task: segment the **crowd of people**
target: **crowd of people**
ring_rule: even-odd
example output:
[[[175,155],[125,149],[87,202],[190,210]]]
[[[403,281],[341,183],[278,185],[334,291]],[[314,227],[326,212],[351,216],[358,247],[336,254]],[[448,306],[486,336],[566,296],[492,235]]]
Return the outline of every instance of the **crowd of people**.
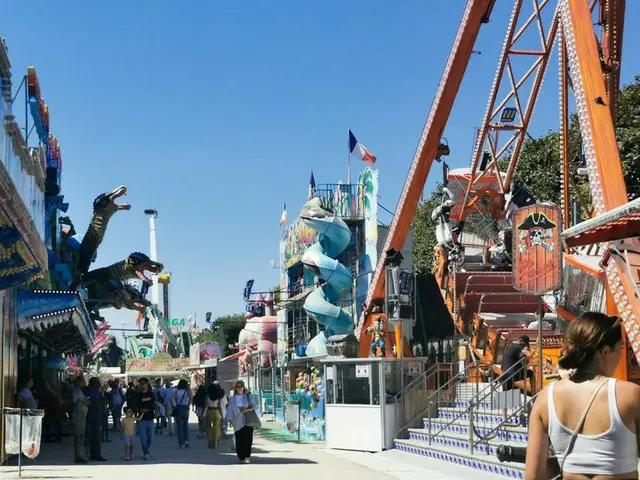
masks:
[[[138,436],[143,459],[149,460],[155,435],[177,436],[178,448],[190,448],[189,426],[189,417],[192,409],[198,420],[198,438],[206,438],[210,449],[218,448],[228,429],[229,425],[233,426],[236,452],[241,462],[249,464],[253,440],[253,427],[245,417],[255,409],[250,394],[242,381],[233,382],[230,392],[225,392],[221,384],[216,380],[207,385],[199,385],[194,394],[186,380],[180,380],[175,387],[168,381],[164,383],[157,378],[152,386],[148,378],[140,378],[136,384],[132,380],[125,386],[117,379],[103,383],[96,377],[90,378],[87,385],[83,376],[65,381],[59,400],[53,393],[47,395],[46,382],[36,391],[45,393],[34,397],[34,382],[32,378],[26,379],[18,393],[18,405],[23,408],[43,408],[46,403],[45,439],[54,434],[55,441],[60,441],[62,417],[67,417],[73,427],[75,462],[83,464],[89,461],[101,462],[106,461],[101,452],[101,443],[110,442],[109,432],[117,432],[122,440],[126,460],[132,460],[136,436]]]

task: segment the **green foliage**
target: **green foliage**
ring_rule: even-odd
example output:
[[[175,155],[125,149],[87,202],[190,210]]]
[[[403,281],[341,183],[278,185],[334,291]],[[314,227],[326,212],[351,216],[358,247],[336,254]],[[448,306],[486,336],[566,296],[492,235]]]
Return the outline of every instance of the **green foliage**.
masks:
[[[438,185],[434,191],[418,206],[412,223],[413,259],[414,267],[419,275],[424,275],[430,273],[433,265],[434,255],[434,250],[437,243],[435,231],[436,223],[431,218],[431,213],[440,203],[441,198],[442,186]]]
[[[240,332],[244,327],[246,323],[246,320],[243,313],[234,314],[217,317],[212,323],[211,330],[208,330],[210,337],[210,341],[218,342],[221,346],[223,355],[226,356],[236,352],[229,346],[237,343]]]
[[[621,91],[618,100],[616,115],[616,130],[617,138],[628,194],[630,199],[634,199],[640,196],[640,82],[640,75],[637,75],[633,82],[625,86]]]
[[[281,296],[281,289],[279,285],[277,285],[268,290],[273,294],[274,306],[274,312],[277,312],[281,307],[280,308]]]
[[[201,332],[194,338],[194,343],[202,343],[211,341],[212,342],[218,342],[217,337],[215,333],[209,329],[206,329],[206,330],[199,331]]]

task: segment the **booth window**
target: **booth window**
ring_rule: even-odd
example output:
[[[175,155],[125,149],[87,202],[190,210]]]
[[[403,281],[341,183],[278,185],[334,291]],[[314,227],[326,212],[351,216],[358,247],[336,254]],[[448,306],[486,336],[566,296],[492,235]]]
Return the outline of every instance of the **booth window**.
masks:
[[[379,385],[379,365],[376,363],[366,365],[351,363],[334,364],[334,373],[335,377],[334,381],[329,381],[327,385],[329,392],[327,396],[328,403],[356,405],[371,405],[378,398],[380,386]],[[335,398],[333,398],[333,389],[335,385]]]

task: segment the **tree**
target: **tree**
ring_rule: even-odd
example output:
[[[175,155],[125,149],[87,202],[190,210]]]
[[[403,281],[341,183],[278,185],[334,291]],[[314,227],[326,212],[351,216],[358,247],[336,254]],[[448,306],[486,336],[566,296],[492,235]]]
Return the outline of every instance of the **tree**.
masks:
[[[239,334],[246,324],[246,320],[243,313],[234,314],[217,317],[212,323],[209,332],[211,336],[211,340],[220,344],[224,357],[233,353],[236,351],[229,345],[234,345],[238,342]]]
[[[633,82],[625,86],[621,91],[619,95],[616,113],[616,130],[617,138],[629,199],[634,199],[640,196],[640,83],[640,75],[635,77]]]
[[[437,243],[435,234],[436,224],[431,218],[432,211],[440,204],[441,198],[442,186],[438,185],[436,188],[418,207],[412,223],[413,259],[414,268],[419,275],[424,275],[430,273],[433,266],[434,254],[434,250]]]
[[[215,333],[209,329],[203,329],[205,330],[201,330],[194,340],[194,343],[202,343],[211,341],[212,342],[218,342],[217,337]]]

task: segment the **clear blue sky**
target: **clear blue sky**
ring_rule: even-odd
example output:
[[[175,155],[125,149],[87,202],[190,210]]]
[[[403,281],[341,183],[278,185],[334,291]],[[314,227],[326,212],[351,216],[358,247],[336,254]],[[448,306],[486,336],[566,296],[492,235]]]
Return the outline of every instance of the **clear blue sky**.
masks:
[[[4,0],[0,30],[9,47],[16,87],[28,64],[36,66],[44,97],[50,108],[51,132],[59,138],[63,154],[63,192],[71,205],[69,212],[80,235],[84,234],[95,196],[123,184],[128,186],[133,210],[114,215],[96,264],[100,266],[123,259],[132,251],[148,252],[148,223],[143,208],[158,208],[158,255],[172,273],[171,316],[186,316],[196,311],[201,324],[206,310],[218,315],[243,310],[242,289],[246,279],[255,278],[257,288],[266,289],[278,283],[278,272],[270,269],[269,260],[277,260],[282,202],[286,200],[291,220],[306,198],[311,167],[319,184],[346,180],[348,127],[377,155],[381,182],[381,204],[394,209],[464,6],[463,0],[443,2],[416,0],[393,2],[377,0],[302,2],[292,0],[232,2],[204,1],[112,0],[108,2]],[[469,165],[473,128],[481,122],[512,2],[499,1],[490,24],[484,27],[476,47],[483,54],[474,56],[445,134],[451,147],[450,166],[461,167]],[[640,33],[630,25],[640,17],[640,2],[627,2],[623,82],[640,72],[640,45]],[[532,128],[533,135],[557,126],[557,91],[554,83],[548,80]],[[104,312],[116,327],[123,320],[133,325],[133,312]],[[432,187],[442,174],[433,170],[427,186]],[[549,69],[556,74],[555,60]]]

